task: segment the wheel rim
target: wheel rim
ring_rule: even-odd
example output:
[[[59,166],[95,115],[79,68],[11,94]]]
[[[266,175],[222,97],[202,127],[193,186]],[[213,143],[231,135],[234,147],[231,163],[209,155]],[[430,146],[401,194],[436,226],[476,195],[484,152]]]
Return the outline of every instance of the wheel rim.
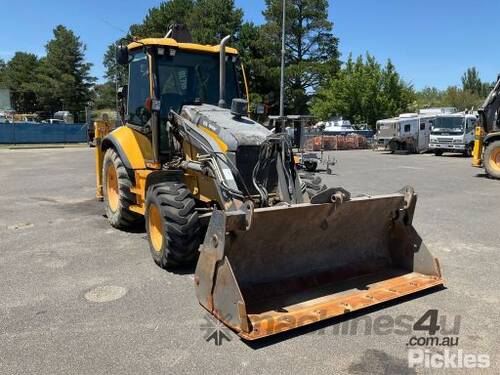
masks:
[[[119,191],[117,174],[114,165],[110,164],[107,168],[106,177],[106,191],[107,199],[109,207],[113,212],[117,211],[119,204]]]
[[[149,234],[151,242],[155,251],[160,252],[162,248],[163,242],[163,234],[161,218],[158,208],[154,205],[150,205],[148,220]]]
[[[493,169],[497,171],[500,171],[500,147],[498,147],[491,151],[490,158],[489,162]]]

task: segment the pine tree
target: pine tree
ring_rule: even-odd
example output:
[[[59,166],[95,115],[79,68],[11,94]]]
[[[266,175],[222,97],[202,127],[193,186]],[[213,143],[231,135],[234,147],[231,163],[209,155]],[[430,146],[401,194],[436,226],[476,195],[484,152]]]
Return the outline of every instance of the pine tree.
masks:
[[[286,50],[286,87],[287,107],[289,113],[302,114],[308,112],[308,101],[323,80],[335,73],[339,67],[338,39],[332,34],[333,24],[328,19],[328,0],[288,0],[286,6],[286,36],[285,40]],[[274,71],[270,76],[279,78],[279,62],[281,50],[282,0],[266,0],[264,33],[272,47],[275,62]]]
[[[37,99],[35,94],[28,85],[36,79],[35,72],[39,64],[39,61],[36,55],[30,53],[16,52],[13,58],[5,66],[3,70],[3,75],[4,85],[10,89],[13,106],[16,111],[22,113],[28,113],[36,111]]]
[[[242,26],[243,11],[239,8],[235,8],[234,0],[197,0],[195,3],[192,16],[188,24],[195,42],[202,44],[218,44],[222,38],[228,35],[233,36],[233,44],[237,39]]]
[[[60,110],[66,110],[74,112],[78,112],[83,110],[90,99],[90,90],[95,80],[90,74],[91,64],[85,62],[85,52],[86,48],[79,38],[72,31],[59,24],[54,30],[54,38],[47,43],[46,48],[46,56],[41,59],[40,65],[36,72],[36,80],[29,86],[35,93],[43,109],[53,112]]]
[[[129,35],[137,38],[156,37],[164,37],[172,24],[188,24],[192,16],[194,4],[194,0],[170,0],[162,2],[158,7],[151,8],[141,24],[131,25]]]

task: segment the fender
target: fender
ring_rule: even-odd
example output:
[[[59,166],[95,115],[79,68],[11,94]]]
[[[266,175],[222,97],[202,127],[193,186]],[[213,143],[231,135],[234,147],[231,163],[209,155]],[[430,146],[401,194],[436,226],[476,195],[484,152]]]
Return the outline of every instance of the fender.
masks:
[[[153,155],[151,142],[148,137],[133,129],[127,126],[122,126],[109,133],[103,140],[101,146],[103,152],[110,148],[114,148],[119,155],[124,164],[127,169],[133,170],[148,169],[146,163],[152,159]]]
[[[146,181],[146,186],[145,191],[152,185],[163,182],[184,182],[184,172],[181,170],[164,170],[160,171],[154,171],[148,174]]]
[[[485,145],[486,145],[494,141],[500,140],[500,131],[496,131],[498,132],[493,132],[486,135],[483,140],[484,144]]]

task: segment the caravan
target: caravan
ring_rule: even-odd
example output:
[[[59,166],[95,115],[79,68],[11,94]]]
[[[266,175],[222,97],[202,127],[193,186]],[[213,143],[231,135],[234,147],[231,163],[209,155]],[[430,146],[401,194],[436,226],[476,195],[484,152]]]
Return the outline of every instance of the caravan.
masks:
[[[402,114],[398,117],[378,121],[376,125],[376,133],[377,147],[389,150],[392,152],[403,151],[410,153],[422,153],[428,151],[431,138],[431,131],[435,120],[437,116],[455,111],[455,108],[432,108],[420,110],[419,113],[408,113]]]

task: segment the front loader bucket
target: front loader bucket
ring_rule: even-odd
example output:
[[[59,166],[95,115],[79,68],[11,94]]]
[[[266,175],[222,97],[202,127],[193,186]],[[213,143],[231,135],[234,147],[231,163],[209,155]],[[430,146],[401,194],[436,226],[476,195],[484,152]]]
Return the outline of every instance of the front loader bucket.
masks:
[[[411,188],[405,188],[401,192],[389,195],[355,198],[343,201],[335,198],[333,194],[324,203],[314,204],[310,203],[255,209],[252,214],[243,210],[233,213],[218,211],[213,213],[205,240],[201,247],[195,278],[197,296],[200,303],[210,312],[245,339],[253,340],[377,304],[443,284],[439,263],[429,252],[411,224],[417,196]]]

